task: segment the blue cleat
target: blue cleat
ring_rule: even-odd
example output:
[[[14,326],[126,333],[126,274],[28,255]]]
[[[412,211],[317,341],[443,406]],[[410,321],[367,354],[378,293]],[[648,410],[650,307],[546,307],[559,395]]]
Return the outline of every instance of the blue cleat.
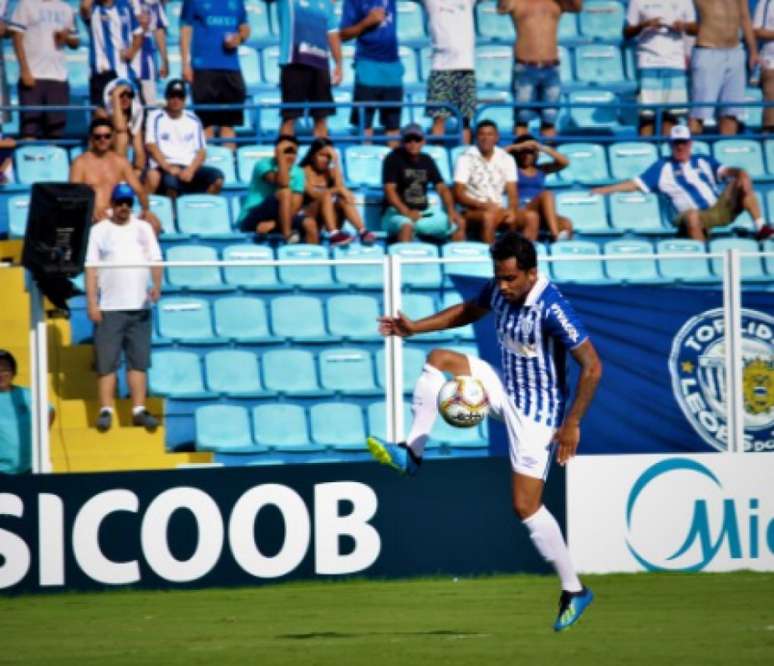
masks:
[[[389,444],[376,437],[371,436],[367,438],[367,445],[370,452],[374,459],[383,464],[390,466],[402,475],[409,476],[414,476],[418,470],[421,459],[416,459],[414,455],[410,452],[405,443],[396,444]]]
[[[572,593],[566,591],[562,591],[559,603],[559,612],[553,629],[558,632],[568,628],[578,621],[586,609],[594,599],[594,593],[589,589],[585,587],[580,592]]]

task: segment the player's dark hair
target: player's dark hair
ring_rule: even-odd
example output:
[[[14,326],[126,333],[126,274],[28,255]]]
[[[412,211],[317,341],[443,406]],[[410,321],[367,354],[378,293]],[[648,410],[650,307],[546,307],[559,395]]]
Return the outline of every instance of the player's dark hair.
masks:
[[[90,122],[89,129],[89,136],[99,127],[108,127],[111,131],[114,129],[113,124],[111,120],[107,118],[95,118]]]
[[[490,127],[499,132],[499,129],[497,125],[493,120],[485,119],[478,122],[475,127],[475,135],[483,128]]]
[[[537,256],[534,244],[517,232],[506,232],[490,247],[490,253],[494,261],[504,261],[511,258],[516,258],[519,269],[526,271],[537,267]]]
[[[279,144],[284,141],[290,142],[298,146],[299,142],[295,135],[287,134],[280,134],[277,138],[274,143],[275,146]]]
[[[17,362],[15,358],[9,351],[0,348],[0,362],[4,361],[11,367],[12,374],[16,375],[17,371]]]

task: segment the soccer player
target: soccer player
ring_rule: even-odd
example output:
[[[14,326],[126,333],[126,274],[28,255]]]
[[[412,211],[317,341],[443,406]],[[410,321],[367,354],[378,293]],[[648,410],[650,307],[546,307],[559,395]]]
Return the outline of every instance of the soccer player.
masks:
[[[602,371],[601,362],[579,318],[557,288],[537,272],[537,257],[533,243],[514,232],[507,232],[490,249],[494,265],[494,276],[475,298],[414,322],[400,313],[380,318],[379,333],[403,337],[462,326],[477,321],[492,310],[501,352],[501,367],[496,369],[479,358],[444,349],[432,349],[413,392],[413,423],[406,441],[394,446],[371,436],[367,443],[374,458],[410,477],[418,471],[424,448],[438,413],[437,395],[445,380],[444,374],[470,375],[480,380],[488,393],[492,415],[504,421],[508,433],[514,508],[540,554],[553,565],[561,580],[562,590],[554,629],[559,632],[576,622],[594,597],[591,591],[579,582],[558,523],[542,502],[542,493],[555,447],[558,461],[562,466],[575,455],[580,437],[580,421],[589,407]],[[566,405],[565,356],[567,349],[582,368],[572,404]]]

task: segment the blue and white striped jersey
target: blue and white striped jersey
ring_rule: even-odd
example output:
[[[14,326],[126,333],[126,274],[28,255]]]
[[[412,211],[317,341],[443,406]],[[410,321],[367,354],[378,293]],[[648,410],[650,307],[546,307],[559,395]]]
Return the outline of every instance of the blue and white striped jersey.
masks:
[[[142,30],[131,6],[126,0],[118,0],[110,7],[100,4],[94,4],[88,25],[90,36],[90,65],[92,74],[115,71],[118,77],[125,78],[133,78],[133,74],[128,63],[121,58],[121,51],[130,47],[135,34],[142,34]]]
[[[490,280],[481,291],[476,304],[493,312],[497,336],[501,351],[501,375],[507,392],[521,412],[534,421],[553,427],[561,425],[568,392],[565,375],[567,350],[573,349],[586,341],[588,335],[578,316],[557,288],[544,275],[540,276],[522,304],[513,304],[504,298],[494,279]]]
[[[155,33],[160,28],[164,30],[168,30],[168,19],[161,0],[134,0],[134,10],[139,22],[143,17],[147,22],[147,26],[144,31],[142,47],[133,60],[132,67],[138,79],[145,81],[154,81],[158,79],[157,50]]]
[[[690,210],[704,210],[715,204],[720,194],[718,180],[723,177],[723,166],[714,157],[703,156],[693,156],[686,162],[682,163],[670,158],[660,159],[634,180],[639,188],[645,192],[659,192],[669,197],[678,213]]]

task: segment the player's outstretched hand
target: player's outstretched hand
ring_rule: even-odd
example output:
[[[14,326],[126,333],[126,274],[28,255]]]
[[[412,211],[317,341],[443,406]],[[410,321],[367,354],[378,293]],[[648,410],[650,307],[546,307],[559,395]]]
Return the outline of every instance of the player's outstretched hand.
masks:
[[[556,433],[554,439],[558,446],[557,451],[557,462],[561,465],[565,465],[576,453],[580,438],[580,429],[578,423],[565,421]]]
[[[394,335],[401,337],[406,337],[414,334],[414,322],[408,318],[399,311],[395,317],[385,316],[378,318],[379,325],[378,329],[380,334],[385,336]]]

